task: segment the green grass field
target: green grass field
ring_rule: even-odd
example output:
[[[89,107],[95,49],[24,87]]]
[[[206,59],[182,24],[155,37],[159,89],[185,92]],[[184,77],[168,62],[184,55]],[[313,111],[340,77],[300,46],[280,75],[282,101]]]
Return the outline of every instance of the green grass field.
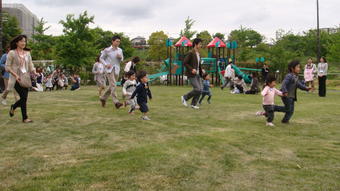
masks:
[[[34,120],[34,124],[21,124],[20,108],[13,119],[8,118],[8,107],[0,106],[0,190],[125,190],[261,190],[299,190],[340,191],[340,92],[329,92],[327,98],[320,98],[316,95],[298,91],[299,99],[290,125],[283,125],[279,122],[284,114],[277,113],[274,122],[277,127],[266,127],[264,118],[255,116],[255,112],[261,109],[261,95],[232,95],[217,88],[213,89],[212,105],[204,104],[198,111],[183,107],[180,102],[180,95],[189,91],[191,87],[176,87],[152,86],[154,98],[149,104],[151,121],[141,121],[139,111],[134,115],[127,115],[127,109],[114,110],[111,101],[105,109],[100,107],[95,87],[85,87],[75,92],[68,91],[37,93],[29,93],[29,116]],[[281,99],[277,98],[276,103],[281,105]]]

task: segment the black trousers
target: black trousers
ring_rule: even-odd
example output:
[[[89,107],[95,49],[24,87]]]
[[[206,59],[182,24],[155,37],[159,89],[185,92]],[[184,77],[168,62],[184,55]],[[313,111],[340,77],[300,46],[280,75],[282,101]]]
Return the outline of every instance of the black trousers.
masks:
[[[321,97],[325,97],[326,95],[326,84],[327,76],[321,76],[323,77],[318,77],[319,85],[319,96]]]
[[[22,118],[24,120],[26,120],[28,118],[27,115],[27,104],[28,92],[28,88],[22,88],[18,82],[16,82],[14,87],[18,94],[19,94],[20,98],[13,106],[13,108],[14,110],[19,107],[21,108]]]
[[[202,92],[200,100],[199,99],[199,104],[201,104],[205,96],[208,96],[207,102],[208,101],[209,103],[212,95],[211,92]]]
[[[274,119],[274,112],[284,112],[286,111],[285,108],[286,107],[274,105],[263,105],[263,107],[266,113],[265,115],[267,118],[267,122],[272,122]]]

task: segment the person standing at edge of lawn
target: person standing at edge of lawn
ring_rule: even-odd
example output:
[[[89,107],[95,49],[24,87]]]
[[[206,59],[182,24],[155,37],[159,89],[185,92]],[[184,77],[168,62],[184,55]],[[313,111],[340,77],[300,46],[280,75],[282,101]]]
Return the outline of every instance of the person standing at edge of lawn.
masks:
[[[318,65],[318,73],[319,89],[319,96],[321,97],[325,97],[326,95],[326,83],[328,71],[328,65],[327,61],[325,57],[321,57],[320,59],[320,63]]]
[[[196,109],[200,109],[197,105],[199,99],[202,92],[203,86],[202,81],[202,77],[205,72],[202,68],[200,63],[201,63],[200,53],[199,52],[202,46],[202,41],[200,38],[196,38],[193,42],[193,50],[188,53],[183,62],[186,69],[186,75],[190,81],[191,84],[193,88],[193,90],[181,97],[182,104],[187,107],[188,106],[187,101],[191,99],[192,99],[191,106],[191,108]]]
[[[115,91],[116,89],[116,81],[118,80],[120,69],[120,64],[123,60],[123,52],[121,48],[119,48],[120,42],[121,40],[119,36],[113,36],[112,39],[112,45],[109,47],[103,50],[100,57],[100,61],[105,65],[106,78],[108,79],[109,85],[103,96],[100,97],[100,102],[101,100],[102,107],[105,107],[107,99],[111,95],[116,108],[119,109],[123,104],[119,102]]]

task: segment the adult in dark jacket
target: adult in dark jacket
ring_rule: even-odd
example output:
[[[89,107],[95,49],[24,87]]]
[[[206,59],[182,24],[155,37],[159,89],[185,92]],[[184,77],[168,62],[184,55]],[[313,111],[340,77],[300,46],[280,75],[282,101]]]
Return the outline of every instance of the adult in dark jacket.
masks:
[[[188,106],[187,101],[191,99],[192,99],[191,106],[194,109],[200,109],[197,105],[200,96],[202,92],[203,87],[202,80],[202,76],[205,71],[202,69],[201,64],[201,60],[199,52],[202,46],[202,40],[198,38],[195,38],[193,42],[193,50],[188,53],[183,62],[186,69],[186,73],[185,73],[189,80],[193,88],[193,90],[181,97],[182,103],[184,106]]]

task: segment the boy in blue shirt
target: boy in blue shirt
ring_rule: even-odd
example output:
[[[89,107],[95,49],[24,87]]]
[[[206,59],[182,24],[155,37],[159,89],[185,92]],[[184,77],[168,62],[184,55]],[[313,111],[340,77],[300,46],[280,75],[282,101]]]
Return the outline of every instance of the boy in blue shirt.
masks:
[[[204,74],[203,77],[204,81],[203,79],[203,88],[200,100],[199,101],[200,106],[205,96],[208,96],[207,102],[210,104],[212,102],[210,102],[212,95],[210,89],[211,86],[212,88],[212,85],[210,85],[210,78],[209,74]]]

